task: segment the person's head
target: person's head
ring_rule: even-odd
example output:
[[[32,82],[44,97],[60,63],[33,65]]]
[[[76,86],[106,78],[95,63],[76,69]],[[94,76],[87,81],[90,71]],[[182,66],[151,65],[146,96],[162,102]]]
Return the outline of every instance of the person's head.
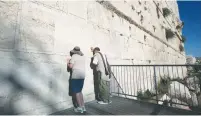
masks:
[[[73,48],[74,49],[70,51],[71,54],[74,55],[72,54],[77,54],[83,56],[83,54],[80,49],[81,48],[77,46]]]
[[[95,47],[93,50],[93,52],[94,54],[98,52],[100,52],[100,48],[99,47]]]

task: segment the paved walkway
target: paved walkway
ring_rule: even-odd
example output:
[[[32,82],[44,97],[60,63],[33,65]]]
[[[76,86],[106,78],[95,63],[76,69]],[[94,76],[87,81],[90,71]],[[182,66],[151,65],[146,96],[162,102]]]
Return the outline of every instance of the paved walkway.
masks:
[[[132,100],[116,97],[112,97],[112,103],[108,105],[102,105],[98,104],[94,101],[87,103],[86,106],[87,111],[86,115],[152,115],[150,114],[157,115],[191,115],[198,114],[198,113],[190,111],[173,108],[159,105],[143,102]],[[52,114],[55,115],[79,115],[75,113],[74,113],[72,108],[68,109],[66,109],[66,110],[54,113]]]

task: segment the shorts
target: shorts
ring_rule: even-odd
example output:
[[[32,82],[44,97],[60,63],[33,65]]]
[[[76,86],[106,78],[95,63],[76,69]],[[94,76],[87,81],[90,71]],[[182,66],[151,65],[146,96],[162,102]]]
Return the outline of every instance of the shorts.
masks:
[[[78,93],[82,91],[84,83],[84,79],[70,79],[70,87],[71,93]]]

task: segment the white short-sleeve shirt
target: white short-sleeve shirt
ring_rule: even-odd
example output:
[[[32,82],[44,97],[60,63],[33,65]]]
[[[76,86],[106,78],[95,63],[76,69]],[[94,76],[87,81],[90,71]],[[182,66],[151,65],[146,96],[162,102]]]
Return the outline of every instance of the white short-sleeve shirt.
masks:
[[[74,54],[71,59],[70,61],[71,62],[69,63],[73,65],[72,70],[80,70],[81,72],[85,72],[85,57],[83,56],[77,55],[79,54]]]

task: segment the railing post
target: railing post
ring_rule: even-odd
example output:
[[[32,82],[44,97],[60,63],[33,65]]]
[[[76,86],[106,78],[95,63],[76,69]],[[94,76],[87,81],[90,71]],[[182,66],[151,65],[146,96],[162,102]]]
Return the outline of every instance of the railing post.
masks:
[[[201,93],[201,77],[197,79],[199,79],[199,84],[198,84],[200,88],[199,87]],[[198,97],[197,95],[198,107],[201,107],[199,98]]]
[[[154,80],[155,84],[156,96],[156,101],[158,105],[158,92],[157,83],[156,70],[156,66],[153,66],[154,70]]]
[[[119,95],[119,86],[118,88],[118,97]]]

